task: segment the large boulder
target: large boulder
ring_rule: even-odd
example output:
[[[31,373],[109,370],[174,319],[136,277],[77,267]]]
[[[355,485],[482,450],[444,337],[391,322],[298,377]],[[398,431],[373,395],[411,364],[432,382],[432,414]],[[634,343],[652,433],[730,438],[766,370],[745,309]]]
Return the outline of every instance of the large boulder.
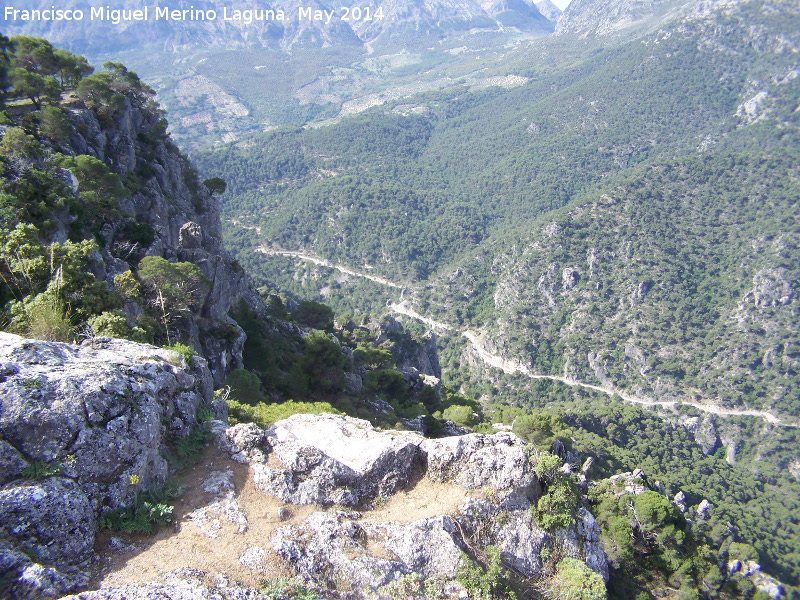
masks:
[[[422,437],[410,432],[382,432],[375,430],[369,422],[344,416],[298,414],[277,423],[266,431],[274,455],[284,468],[274,468],[262,463],[251,463],[255,485],[261,490],[293,504],[343,505],[352,506],[376,498],[390,495],[408,484],[417,458]]]
[[[469,490],[481,489],[486,491],[497,501],[507,506],[521,505],[538,498],[541,492],[538,480],[532,468],[525,450],[526,444],[514,434],[504,432],[492,435],[472,434],[436,439],[427,439],[421,445],[427,464],[426,474],[431,480],[439,482],[452,481]]]
[[[104,338],[82,346],[25,339],[0,332],[0,467],[0,540],[0,578],[12,581],[12,593],[18,598],[36,598],[65,593],[85,581],[85,573],[91,563],[98,518],[103,509],[131,506],[137,488],[131,485],[131,476],[137,475],[140,491],[163,485],[169,472],[164,449],[169,438],[186,437],[197,424],[198,408],[221,412],[214,404],[211,376],[204,360],[195,357],[190,364],[176,352],[131,342]]]

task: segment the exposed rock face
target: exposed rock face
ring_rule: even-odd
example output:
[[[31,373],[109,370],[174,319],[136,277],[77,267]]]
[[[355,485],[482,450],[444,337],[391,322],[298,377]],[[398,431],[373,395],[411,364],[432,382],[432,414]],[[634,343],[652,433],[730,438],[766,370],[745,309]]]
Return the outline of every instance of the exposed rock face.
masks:
[[[276,469],[263,464],[253,464],[254,482],[259,489],[293,504],[337,504],[352,506],[379,496],[388,496],[409,483],[414,461],[418,454],[418,447],[423,437],[409,432],[393,432],[381,433],[374,430],[369,422],[351,418],[328,415],[294,415],[288,419],[277,423],[267,431],[268,442],[285,469]]]
[[[530,509],[541,494],[541,487],[525,451],[526,444],[510,432],[487,435],[475,434],[432,440],[410,432],[379,432],[367,422],[343,416],[323,415],[295,415],[263,432],[251,425],[239,425],[219,433],[218,445],[238,460],[249,461],[256,488],[289,503],[302,504],[360,506],[380,498],[387,499],[422,476],[434,483],[452,483],[464,490],[464,500],[455,517],[439,515],[408,523],[366,521],[358,511],[316,512],[301,525],[288,525],[275,531],[271,540],[273,549],[301,575],[322,588],[346,580],[357,597],[376,597],[380,588],[404,574],[417,573],[427,578],[450,580],[456,575],[463,553],[478,545],[498,544],[506,562],[528,577],[542,571],[542,549],[559,547],[564,554],[581,560],[608,580],[608,566],[599,539],[600,529],[591,514],[582,508],[571,526],[550,533],[539,528]],[[467,497],[476,493],[487,498]]]
[[[164,484],[168,471],[163,449],[168,439],[186,436],[197,423],[197,410],[202,406],[226,418],[225,407],[214,406],[211,376],[204,360],[196,357],[189,366],[181,355],[171,351],[120,340],[99,340],[94,347],[28,340],[0,332],[0,445],[0,452],[9,459],[0,470],[5,485],[0,491],[0,575],[16,581],[10,588],[17,598],[54,597],[85,583],[85,572],[91,563],[98,516],[104,507],[130,506],[136,490],[129,477],[138,476],[140,490]]]
[[[198,182],[196,173],[189,162],[164,135],[160,112],[142,104],[141,100],[123,94],[116,119],[103,118],[90,109],[72,106],[67,114],[71,127],[69,141],[58,148],[64,154],[92,156],[100,160],[121,178],[136,177],[143,183],[118,201],[119,217],[105,223],[98,237],[100,247],[91,270],[97,279],[113,284],[114,277],[130,269],[128,262],[148,256],[160,256],[169,261],[191,262],[198,267],[208,282],[206,294],[195,311],[182,320],[179,326],[181,337],[206,358],[216,386],[221,387],[229,370],[243,366],[241,356],[245,334],[227,314],[242,300],[253,310],[263,315],[264,307],[259,295],[250,287],[244,271],[223,248],[219,204],[205,187]],[[146,248],[140,241],[133,245],[126,232],[132,227],[152,231],[152,240]],[[64,241],[70,222],[56,223],[55,241]],[[124,311],[131,321],[143,310],[130,299]],[[74,188],[75,175],[63,169],[65,181]]]
[[[348,582],[352,590],[373,590],[394,580],[399,574],[408,572],[402,563],[373,556],[365,548],[367,533],[357,521],[359,514],[342,512],[328,513],[317,512],[311,515],[302,528],[290,526],[276,530],[272,540],[273,548],[283,558],[292,564],[297,571],[305,577],[327,587],[334,587],[339,582]]]
[[[458,568],[464,547],[456,534],[456,526],[450,517],[444,516],[427,518],[405,525],[392,522],[378,524],[359,521],[361,515],[357,512],[318,513],[311,515],[302,527],[287,526],[276,531],[272,540],[275,551],[294,566],[301,574],[321,585],[330,586],[342,581],[349,582],[353,592],[360,596],[368,596],[401,575],[415,572],[429,578],[447,579],[453,576]],[[395,559],[381,558],[369,552],[366,547],[368,540],[377,540]]]
[[[493,495],[503,504],[514,505],[538,498],[541,494],[539,483],[532,469],[524,450],[525,443],[514,434],[505,432],[489,436],[478,434],[472,434],[424,441],[421,446],[427,461],[427,476],[434,481],[453,481],[468,490],[480,489],[490,486]]]
[[[402,324],[392,315],[386,315],[379,321],[372,321],[369,325],[377,344],[387,343],[395,359],[397,369],[403,372],[416,370],[417,375],[429,375],[441,380],[441,368],[439,364],[436,343],[436,336],[432,331],[428,331],[421,343],[416,340],[403,330]],[[436,382],[431,381],[432,387],[437,386]]]

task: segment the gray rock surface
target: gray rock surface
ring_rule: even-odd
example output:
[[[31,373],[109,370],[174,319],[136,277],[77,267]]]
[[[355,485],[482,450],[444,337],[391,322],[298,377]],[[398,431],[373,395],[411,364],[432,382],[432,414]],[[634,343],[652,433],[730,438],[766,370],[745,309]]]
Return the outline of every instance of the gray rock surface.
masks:
[[[607,558],[600,542],[600,528],[592,515],[584,508],[579,508],[575,523],[566,528],[559,529],[552,533],[544,530],[538,525],[528,505],[509,510],[487,501],[471,498],[460,505],[458,520],[468,546],[494,544],[500,548],[503,561],[524,576],[531,577],[541,572],[543,565],[542,550],[546,548],[551,552],[557,545],[561,554],[584,561],[592,569],[608,581],[609,573]]]
[[[59,477],[53,477],[40,481],[25,481],[15,485],[7,486],[0,490],[0,536],[16,547],[24,549],[26,553],[36,557],[39,562],[50,565],[69,566],[86,565],[92,559],[96,519],[89,501],[77,484],[71,480]]]
[[[61,600],[271,600],[271,597],[254,590],[236,584],[223,577],[217,577],[213,584],[209,583],[205,574],[195,569],[182,568],[164,576],[161,582],[144,583],[110,587],[65,597]]]
[[[357,512],[318,513],[312,514],[302,526],[286,526],[276,531],[272,539],[273,549],[302,575],[319,585],[328,587],[333,583],[349,582],[345,592],[354,593],[356,597],[373,597],[376,590],[403,575],[414,572],[427,578],[452,579],[458,568],[464,548],[458,537],[455,522],[448,516],[431,517],[407,524],[359,522],[361,515]],[[368,548],[382,547],[383,551],[380,557]]]
[[[505,432],[492,435],[471,434],[437,439],[425,439],[420,446],[426,456],[427,476],[434,481],[453,481],[468,490],[481,489],[489,487],[493,496],[500,502],[512,504],[537,498],[541,492],[538,481],[525,452],[525,443],[514,434]]]
[[[377,432],[368,421],[333,415],[294,415],[288,419],[277,423],[265,432],[275,456],[284,468],[273,468],[261,463],[250,464],[256,488],[294,504],[338,504],[350,506],[381,496],[388,496],[409,483],[414,462],[418,455],[421,436],[410,432]]]
[[[420,574],[427,578],[437,578],[444,579],[451,578],[458,568],[465,548],[458,535],[454,521],[448,516],[437,516],[420,520],[404,526],[388,527],[387,538],[383,546],[403,563],[406,569]]]
[[[94,557],[93,547],[99,514],[104,508],[130,506],[137,488],[129,483],[132,475],[139,476],[139,491],[164,484],[169,470],[163,453],[168,439],[188,435],[196,424],[199,407],[211,408],[213,402],[211,376],[204,360],[195,357],[190,365],[176,352],[120,340],[102,340],[93,347],[29,340],[0,332],[0,369],[5,374],[0,382],[0,453],[5,459],[0,472],[5,484],[0,491],[0,541],[6,543],[2,561],[5,576],[17,581],[11,586],[19,598],[62,594],[85,582],[85,573]],[[44,479],[36,480],[21,477],[25,464],[37,469]]]
[[[28,462],[24,460],[21,454],[13,447],[4,441],[0,440],[0,486],[11,480],[18,478],[28,465]]]
[[[552,545],[552,535],[538,527],[530,510],[530,506],[511,511],[504,511],[496,505],[488,501],[470,498],[460,506],[458,520],[469,546],[495,544],[500,548],[503,560],[525,576],[531,576],[541,571],[542,563],[540,556],[541,551],[545,546]]]
[[[360,595],[366,595],[409,571],[401,562],[373,556],[366,548],[368,534],[358,521],[359,513],[349,512],[338,512],[332,513],[314,512],[302,526],[286,526],[275,531],[271,540],[274,551],[293,566],[298,573],[324,587],[334,587],[343,592],[354,592]],[[343,582],[346,587],[341,589]]]

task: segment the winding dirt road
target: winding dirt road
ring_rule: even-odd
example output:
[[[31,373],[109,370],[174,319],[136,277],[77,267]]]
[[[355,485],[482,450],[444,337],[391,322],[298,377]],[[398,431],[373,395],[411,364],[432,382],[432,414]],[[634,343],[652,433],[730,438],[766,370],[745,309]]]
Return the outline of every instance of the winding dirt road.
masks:
[[[458,330],[448,324],[436,321],[418,313],[409,306],[407,300],[402,300],[398,303],[387,302],[387,307],[390,311],[410,317],[423,323],[435,330],[458,333],[469,341],[475,354],[487,365],[509,374],[520,374],[532,379],[546,379],[560,382],[566,385],[580,387],[611,395],[617,395],[625,402],[647,406],[656,406],[673,407],[679,404],[688,405],[704,412],[724,417],[733,416],[750,416],[762,418],[770,424],[787,427],[798,427],[798,425],[785,422],[770,412],[745,409],[727,409],[714,404],[689,401],[658,401],[631,395],[623,391],[610,386],[588,384],[565,377],[532,373],[528,367],[516,361],[511,361],[489,352],[481,341],[480,335],[468,330]],[[403,291],[407,287],[399,285],[384,278],[357,271],[347,267],[301,252],[269,249],[262,246],[255,251],[269,255],[295,257],[351,275],[364,278]]]

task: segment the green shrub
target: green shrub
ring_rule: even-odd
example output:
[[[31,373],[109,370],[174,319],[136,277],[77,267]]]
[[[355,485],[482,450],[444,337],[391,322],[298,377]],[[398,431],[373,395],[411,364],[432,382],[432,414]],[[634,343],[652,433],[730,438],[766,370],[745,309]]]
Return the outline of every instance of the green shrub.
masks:
[[[24,312],[24,333],[26,337],[48,341],[65,342],[70,342],[74,340],[75,330],[71,316],[65,308],[64,303],[50,294],[37,295],[33,300],[25,303]]]
[[[548,486],[547,492],[541,496],[532,510],[537,520],[544,529],[551,531],[558,528],[567,527],[573,523],[579,499],[578,494],[571,481],[565,477]]]
[[[226,380],[226,385],[231,387],[231,398],[240,402],[254,406],[266,400],[261,392],[261,383],[258,377],[253,373],[245,369],[236,369],[229,374]]]
[[[544,412],[534,412],[528,415],[521,415],[514,419],[513,426],[513,432],[526,441],[539,447],[549,448],[554,440],[559,439],[568,447],[571,442],[568,429],[558,416]]]
[[[559,457],[545,451],[538,451],[534,449],[532,458],[533,468],[542,485],[544,492],[535,505],[531,509],[537,521],[544,529],[549,530],[568,526],[574,522],[574,515],[579,503],[579,495],[572,481],[568,475],[559,471],[562,462]]]
[[[346,360],[339,346],[322,332],[312,332],[304,338],[304,352],[291,368],[292,386],[296,394],[316,393],[339,393],[345,388],[344,370]]]
[[[114,277],[114,286],[118,293],[124,298],[134,300],[139,299],[141,294],[141,286],[131,271],[126,271],[126,272],[119,274]]]
[[[334,314],[331,308],[323,304],[312,301],[302,301],[298,306],[291,314],[291,318],[299,324],[308,327],[321,330],[332,330],[334,319]]]
[[[395,361],[394,357],[390,351],[384,348],[373,348],[360,344],[353,352],[354,363],[356,367],[363,366],[369,369],[395,368]]]
[[[403,376],[400,372],[393,369],[377,369],[367,373],[363,380],[363,390],[366,395],[378,394],[383,396],[390,401],[396,401],[402,403],[408,399],[408,386]]]
[[[443,420],[451,421],[457,425],[464,427],[470,427],[476,424],[477,420],[470,406],[454,405],[445,409],[442,414]]]
[[[71,127],[64,113],[63,109],[53,106],[47,106],[42,108],[39,114],[40,121],[39,126],[39,134],[57,146],[69,140],[69,136],[71,132]]]
[[[343,414],[327,402],[297,402],[290,400],[283,403],[269,404],[263,402],[253,406],[230,399],[228,400],[229,416],[230,423],[247,422],[253,422],[263,428],[267,428],[276,422],[284,419],[294,414]]]
[[[564,558],[558,563],[556,575],[553,582],[554,592],[552,596],[562,600],[605,600],[607,596],[606,588],[601,576],[587,567],[585,563],[573,558]]]
[[[485,548],[486,558],[484,566],[463,554],[460,566],[456,575],[456,581],[464,587],[469,593],[470,597],[479,598],[483,600],[508,599],[514,599],[516,596],[504,574],[504,570],[502,566],[500,549],[496,546],[490,545]]]
[[[153,339],[142,327],[131,326],[120,309],[112,311],[106,311],[97,316],[91,317],[88,321],[95,335],[116,338],[126,339],[142,343],[152,343]]]
[[[194,463],[197,459],[200,451],[213,437],[209,423],[205,421],[196,426],[189,435],[181,438],[177,438],[173,443],[174,453],[169,453],[167,457],[172,467],[176,470],[181,470]]]
[[[192,365],[192,358],[198,354],[192,349],[192,348],[185,344],[178,342],[171,345],[165,346],[164,345],[164,349],[173,351],[177,353],[182,356],[185,360],[187,364]]]

